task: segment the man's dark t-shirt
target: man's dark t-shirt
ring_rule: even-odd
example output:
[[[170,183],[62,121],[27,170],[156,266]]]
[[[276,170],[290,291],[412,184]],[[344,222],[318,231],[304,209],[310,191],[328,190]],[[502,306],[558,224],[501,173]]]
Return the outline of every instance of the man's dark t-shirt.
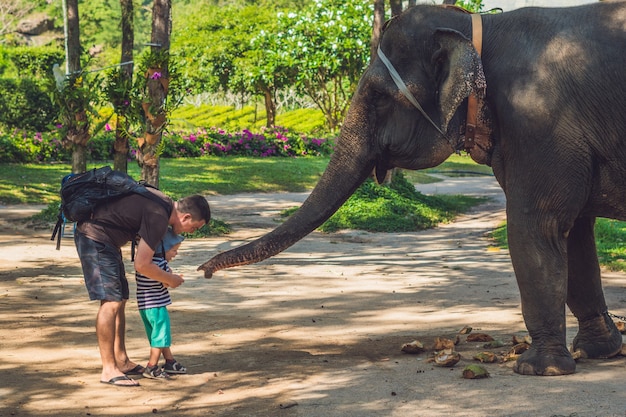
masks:
[[[103,204],[95,210],[91,221],[82,222],[77,225],[78,230],[89,238],[98,242],[110,244],[116,247],[120,248],[139,235],[154,251],[165,234],[169,223],[169,217],[162,205],[138,194],[132,194],[115,201]],[[173,207],[173,201],[158,190],[148,189],[162,198]],[[115,227],[106,226],[108,224],[114,225]]]

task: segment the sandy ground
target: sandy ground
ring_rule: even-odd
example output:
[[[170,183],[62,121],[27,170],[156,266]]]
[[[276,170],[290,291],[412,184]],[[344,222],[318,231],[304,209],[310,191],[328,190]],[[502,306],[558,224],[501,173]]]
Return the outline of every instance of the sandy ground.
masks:
[[[209,198],[215,216],[234,225],[235,231],[226,237],[186,241],[171,266],[186,276],[184,285],[172,291],[173,353],[190,371],[169,381],[142,379],[138,389],[100,385],[100,361],[93,327],[97,304],[88,300],[72,239],[66,236],[57,252],[48,232],[26,230],[13,220],[36,211],[37,207],[0,207],[0,416],[342,416],[626,416],[626,357],[603,360],[579,360],[576,374],[560,377],[531,377],[514,374],[511,362],[484,364],[491,377],[474,381],[462,378],[462,368],[474,362],[473,355],[484,350],[482,343],[469,343],[463,335],[456,349],[463,357],[455,367],[441,368],[428,361],[432,351],[416,355],[402,353],[400,345],[418,339],[430,348],[435,337],[454,337],[465,325],[507,343],[495,353],[508,351],[512,335],[526,336],[515,279],[507,252],[490,249],[486,233],[504,219],[503,197],[492,177],[455,179],[422,188],[425,193],[452,192],[493,196],[493,200],[453,223],[420,233],[376,234],[353,231],[330,234],[314,233],[283,253],[262,263],[219,272],[208,281],[195,268],[214,254],[260,236],[276,225],[278,211],[302,202],[307,194],[240,195]],[[127,346],[132,359],[145,365],[149,347],[133,299],[127,308]],[[604,284],[610,312],[626,315],[626,274],[605,273]],[[568,311],[568,341],[576,334],[576,323]],[[127,262],[129,275],[133,293],[132,265]]]

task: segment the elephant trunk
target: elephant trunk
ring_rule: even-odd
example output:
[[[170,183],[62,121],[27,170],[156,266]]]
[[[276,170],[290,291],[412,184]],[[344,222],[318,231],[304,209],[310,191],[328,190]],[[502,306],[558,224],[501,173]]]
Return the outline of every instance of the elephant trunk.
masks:
[[[371,173],[374,166],[374,160],[371,152],[363,141],[358,142],[355,136],[345,133],[348,129],[343,128],[332,157],[326,169],[317,185],[303,204],[292,216],[274,230],[254,241],[234,249],[218,254],[200,266],[197,270],[203,270],[206,278],[211,278],[213,273],[219,270],[237,266],[260,262],[285,250],[313,231],[331,217]]]

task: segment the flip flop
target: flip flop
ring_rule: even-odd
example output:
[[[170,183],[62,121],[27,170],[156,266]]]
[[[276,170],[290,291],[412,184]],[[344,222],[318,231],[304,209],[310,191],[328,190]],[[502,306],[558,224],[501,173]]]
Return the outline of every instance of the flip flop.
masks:
[[[107,381],[100,381],[101,383],[106,384],[122,387],[135,387],[140,386],[140,384],[132,379],[125,375],[120,376],[114,377]],[[134,384],[118,384],[115,382],[122,381],[125,380],[135,382]]]
[[[143,375],[145,369],[144,367],[140,365],[136,365],[135,367],[128,371],[124,372],[126,376],[127,375]]]

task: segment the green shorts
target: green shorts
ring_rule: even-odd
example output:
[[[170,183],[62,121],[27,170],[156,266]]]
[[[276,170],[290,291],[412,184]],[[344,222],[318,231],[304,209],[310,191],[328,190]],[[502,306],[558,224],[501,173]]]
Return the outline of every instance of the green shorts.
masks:
[[[166,348],[171,346],[171,330],[169,313],[166,307],[158,307],[154,308],[139,310],[140,315],[143,321],[147,336],[150,342],[150,346],[154,348]]]

